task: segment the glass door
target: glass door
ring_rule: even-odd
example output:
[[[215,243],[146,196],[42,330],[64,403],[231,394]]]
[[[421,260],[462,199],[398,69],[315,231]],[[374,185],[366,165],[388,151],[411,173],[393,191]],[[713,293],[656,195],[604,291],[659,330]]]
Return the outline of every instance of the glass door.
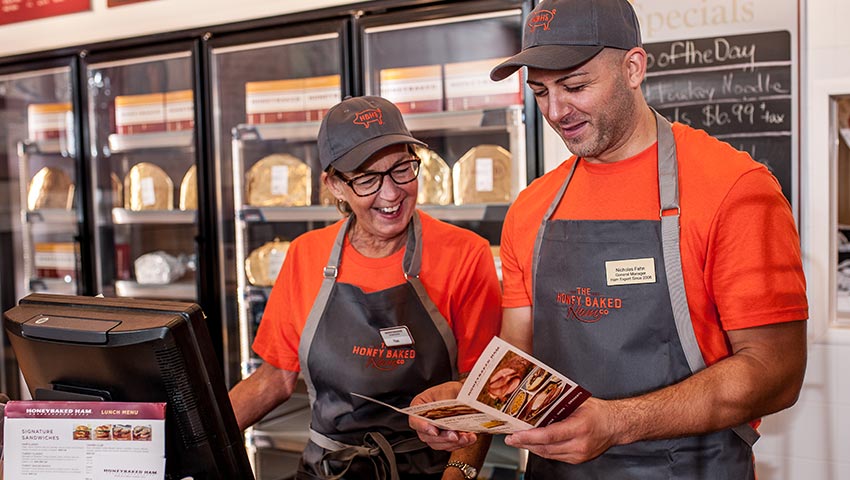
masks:
[[[77,189],[80,158],[76,137],[73,85],[73,69],[70,61],[61,66],[10,73],[0,72],[0,190],[1,194],[0,247],[4,253],[0,258],[0,294],[4,311],[17,304],[18,300],[30,293],[83,294],[85,289],[81,273],[80,246],[80,196]],[[17,365],[8,342],[3,341],[3,356],[2,391],[14,398],[20,398]]]
[[[187,51],[92,63],[87,66],[89,135],[91,143],[91,169],[96,237],[98,289],[104,295],[193,301],[198,302],[197,253],[196,249],[198,196],[197,158],[195,146],[195,124],[193,58],[191,52]]]
[[[289,241],[304,232],[338,220],[342,217],[322,196],[319,179],[321,174],[316,140],[322,115],[349,91],[345,63],[347,22],[343,20],[277,30],[252,32],[229,38],[217,39],[211,49],[212,88],[216,169],[217,174],[219,257],[222,299],[226,325],[226,377],[230,386],[253,373],[262,360],[253,353],[251,347],[271,290],[285,256]],[[292,398],[246,432],[246,441],[258,478],[279,478],[286,472],[294,473],[307,438],[309,411],[305,385],[299,381],[299,388]]]
[[[494,7],[494,2],[461,2],[442,8],[416,9],[364,16],[359,19],[364,94],[384,96],[398,105],[413,135],[428,144],[429,148],[419,150],[419,156],[423,159],[418,202],[420,208],[432,216],[472,230],[490,241],[497,272],[501,274],[499,251],[501,228],[507,208],[517,195],[538,173],[536,148],[535,113],[533,101],[519,72],[500,82],[490,81],[489,71],[506,58],[520,51],[524,13],[530,9],[528,2],[501,2]],[[502,436],[495,436],[481,475],[490,478],[513,478],[524,470],[525,452],[506,446]]]
[[[490,69],[520,50],[524,3],[516,2],[514,8],[494,10],[492,4],[487,2],[437,10],[401,12],[365,16],[360,19],[363,64],[364,94],[384,96],[399,106],[413,135],[427,143],[430,148],[419,151],[423,164],[418,202],[423,210],[434,216],[471,229],[490,240],[498,267],[498,247],[503,219],[509,204],[536,174],[536,168],[526,159],[535,158],[533,134],[526,119],[533,118],[533,107],[526,100],[524,82],[519,72],[500,82],[489,80]]]

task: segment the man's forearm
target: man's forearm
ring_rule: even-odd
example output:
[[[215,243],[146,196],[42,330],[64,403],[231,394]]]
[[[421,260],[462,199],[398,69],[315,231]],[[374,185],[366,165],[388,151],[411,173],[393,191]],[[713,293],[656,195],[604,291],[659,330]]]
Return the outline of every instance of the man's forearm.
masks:
[[[806,361],[805,322],[791,323],[758,328],[744,334],[730,333],[731,338],[739,337],[738,347],[733,355],[676,384],[645,395],[609,402],[610,414],[617,436],[614,443],[623,444],[641,440],[669,438],[700,434],[730,428],[789,407],[795,402],[801,388]]]

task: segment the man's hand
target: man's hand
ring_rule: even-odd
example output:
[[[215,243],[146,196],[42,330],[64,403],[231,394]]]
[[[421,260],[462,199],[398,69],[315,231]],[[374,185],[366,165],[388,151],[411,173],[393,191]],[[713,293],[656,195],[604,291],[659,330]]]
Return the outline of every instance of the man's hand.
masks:
[[[438,450],[454,451],[472,445],[477,441],[477,437],[474,433],[443,430],[419,418],[411,416],[409,420],[410,427],[417,432],[419,438],[433,449]],[[456,399],[463,383],[455,381],[441,384],[430,388],[419,394],[411,401],[411,405],[426,403],[443,400]]]
[[[572,464],[582,463],[597,457],[616,444],[614,426],[615,413],[614,402],[590,398],[565,419],[545,427],[531,429],[515,433],[506,437],[505,443],[510,446],[527,449],[538,456]]]

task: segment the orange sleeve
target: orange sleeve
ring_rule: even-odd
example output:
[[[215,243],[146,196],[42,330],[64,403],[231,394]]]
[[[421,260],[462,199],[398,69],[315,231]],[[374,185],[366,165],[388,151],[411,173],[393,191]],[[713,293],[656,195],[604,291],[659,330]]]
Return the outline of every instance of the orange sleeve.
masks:
[[[799,239],[790,207],[774,177],[765,169],[758,169],[741,176],[725,198],[710,232],[705,270],[706,287],[710,296],[714,298],[724,331],[804,319],[808,317],[805,280],[802,267]]]

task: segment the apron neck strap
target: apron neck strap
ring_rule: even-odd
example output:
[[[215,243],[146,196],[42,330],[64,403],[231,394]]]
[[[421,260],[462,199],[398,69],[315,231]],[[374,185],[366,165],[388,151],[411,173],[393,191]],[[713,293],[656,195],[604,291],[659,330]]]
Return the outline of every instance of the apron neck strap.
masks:
[[[421,269],[422,249],[421,235],[422,229],[418,211],[415,210],[411,219],[408,225],[406,249],[403,261],[403,266],[405,278],[418,278]],[[349,215],[336,237],[329,257],[327,266],[324,267],[323,274],[324,278],[336,278],[341,260],[345,236],[349,230],[354,224],[355,220],[353,215]]]

